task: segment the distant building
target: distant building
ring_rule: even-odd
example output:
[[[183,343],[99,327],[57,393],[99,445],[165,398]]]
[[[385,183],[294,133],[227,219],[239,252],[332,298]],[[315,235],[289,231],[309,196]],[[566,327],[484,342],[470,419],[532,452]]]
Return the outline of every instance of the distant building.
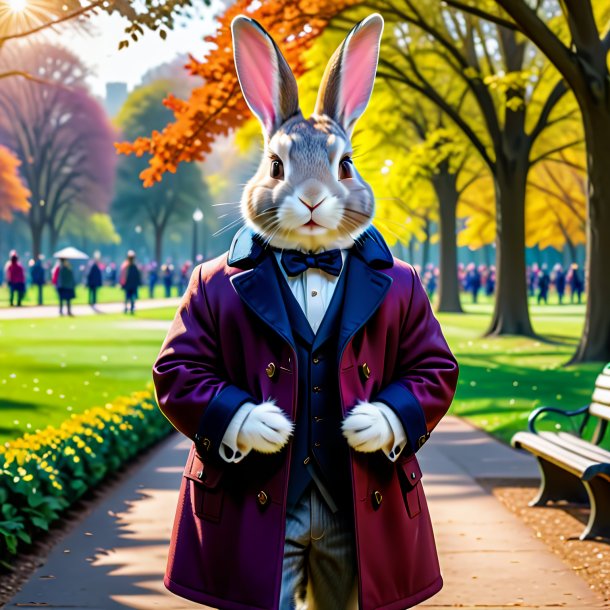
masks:
[[[111,82],[106,84],[106,98],[104,104],[107,112],[110,117],[115,117],[125,102],[128,96],[127,83],[121,82]]]

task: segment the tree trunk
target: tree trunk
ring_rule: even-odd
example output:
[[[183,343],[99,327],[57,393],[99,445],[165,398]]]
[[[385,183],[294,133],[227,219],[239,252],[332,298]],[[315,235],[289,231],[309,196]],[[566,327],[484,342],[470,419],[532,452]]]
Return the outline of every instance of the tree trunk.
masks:
[[[160,225],[154,227],[155,239],[155,259],[157,264],[161,265],[162,259],[162,247],[164,230],[164,226],[158,226]]]
[[[422,245],[422,265],[421,263],[422,270],[422,274],[425,272],[426,266],[429,262],[430,239],[431,225],[429,218],[425,218],[424,232],[425,236]]]
[[[457,270],[456,214],[459,193],[456,187],[457,180],[456,175],[444,170],[432,178],[432,182],[439,202],[439,247],[440,251],[439,272],[439,298],[438,311],[459,313],[463,311],[461,306]]]
[[[495,304],[491,323],[485,335],[512,335],[535,336],[532,327],[529,315],[525,267],[525,198],[527,175],[527,167],[517,160],[521,159],[526,163],[523,155],[516,155],[514,162],[498,162],[495,180],[496,202],[496,271],[497,283]]]
[[[587,145],[588,187],[586,263],[585,286],[587,299],[584,330],[579,344],[570,364],[595,361],[610,362],[610,282],[608,278],[608,263],[610,257],[610,173],[607,166],[608,160],[608,142],[610,142],[610,110],[592,102],[582,104],[582,112]]]
[[[55,251],[56,249],[59,233],[55,227],[53,225],[49,224],[49,241],[51,252]]]
[[[43,226],[39,224],[30,222],[30,229],[32,241],[32,258],[36,260],[42,251],[42,240]]]

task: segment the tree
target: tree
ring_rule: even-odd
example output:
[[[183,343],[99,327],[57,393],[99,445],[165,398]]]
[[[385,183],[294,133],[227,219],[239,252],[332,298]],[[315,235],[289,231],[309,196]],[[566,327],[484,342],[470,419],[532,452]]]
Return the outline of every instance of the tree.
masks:
[[[156,260],[161,263],[164,235],[169,227],[190,219],[195,209],[200,208],[204,211],[204,219],[212,216],[210,207],[211,202],[205,181],[198,164],[184,164],[169,176],[160,184],[155,184],[151,189],[144,189],[138,177],[146,165],[146,161],[137,157],[122,158],[119,166],[117,192],[113,205],[113,215],[122,222],[134,224],[140,222],[151,226],[154,233],[154,251]],[[117,117],[117,124],[121,130],[123,136],[133,139],[170,120],[171,112],[161,104],[171,86],[172,82],[161,80],[139,88],[131,93]]]
[[[28,198],[30,193],[24,186],[19,176],[18,169],[21,163],[9,149],[0,145],[0,221],[12,222],[14,212],[18,211],[26,213],[29,208]]]
[[[5,3],[0,9],[0,53],[8,41],[22,39],[69,23],[86,28],[87,20],[101,11],[111,15],[117,13],[128,21],[125,31],[126,38],[119,42],[119,48],[127,47],[130,40],[135,41],[148,30],[158,32],[161,38],[165,39],[168,31],[174,28],[176,17],[183,14],[188,15],[192,4],[191,0],[146,0],[139,2],[132,0],[94,0],[90,2],[83,2],[79,0],[40,0],[24,4],[23,8],[13,8]],[[32,80],[45,81],[34,72],[7,65],[0,73],[0,78],[19,76]],[[210,0],[202,0],[206,6],[210,6]]]
[[[156,125],[150,136],[141,135],[132,142],[126,141],[117,144],[117,151],[127,155],[150,155],[149,163],[140,176],[147,188],[162,179],[163,174],[174,171],[181,162],[202,161],[210,153],[212,144],[218,136],[226,136],[251,117],[251,113],[241,93],[234,65],[230,27],[233,17],[243,13],[256,18],[275,39],[297,78],[307,70],[301,57],[328,24],[331,18],[346,7],[355,4],[355,0],[300,0],[288,2],[277,0],[253,4],[250,0],[237,0],[220,16],[218,33],[204,38],[214,46],[202,61],[191,57],[187,70],[203,79],[203,84],[192,91],[188,100],[181,100],[170,94],[164,101],[164,105],[173,111],[173,121],[163,127]]]
[[[9,145],[20,159],[23,178],[31,194],[31,205],[27,218],[31,232],[34,257],[40,253],[43,230],[48,227],[51,248],[54,249],[59,234],[73,206],[77,204],[102,213],[108,208],[113,188],[115,160],[112,143],[114,134],[102,107],[88,92],[84,86],[86,69],[77,57],[65,49],[44,43],[19,47],[18,60],[11,54],[4,53],[0,59],[0,70],[6,62],[18,62],[23,69],[45,78],[49,83],[43,84],[7,79],[0,81],[0,141]]]
[[[580,342],[571,362],[608,361],[610,357],[610,284],[607,280],[607,262],[610,258],[610,241],[607,237],[610,233],[610,173],[607,169],[610,134],[610,71],[607,58],[610,50],[610,32],[607,26],[610,15],[610,7],[605,0],[557,0],[551,4],[538,2],[533,6],[524,0],[496,0],[506,13],[502,14],[483,1],[458,2],[446,0],[448,4],[464,6],[464,10],[475,11],[489,21],[501,21],[525,35],[547,56],[572,90],[580,108],[583,120],[587,152],[588,194],[587,233],[587,263],[586,272],[587,300],[584,330]],[[550,13],[558,16],[550,22],[546,16]]]
[[[120,237],[116,231],[110,215],[97,212],[92,213],[86,209],[79,209],[72,212],[66,222],[62,234],[76,240],[82,250],[86,252],[91,246],[106,244],[119,244],[121,241]]]

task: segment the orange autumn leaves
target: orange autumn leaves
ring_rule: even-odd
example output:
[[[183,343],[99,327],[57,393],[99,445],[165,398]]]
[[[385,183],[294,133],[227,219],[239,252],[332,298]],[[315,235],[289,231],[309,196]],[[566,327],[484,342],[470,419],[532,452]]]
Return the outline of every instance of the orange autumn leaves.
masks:
[[[13,212],[19,211],[26,212],[29,208],[28,198],[30,194],[29,190],[24,187],[19,177],[18,170],[21,163],[8,149],[0,145],[0,220],[8,222],[12,221],[13,217]]]
[[[141,137],[132,142],[115,143],[118,152],[123,154],[150,155],[149,166],[139,175],[146,187],[160,181],[165,172],[175,172],[179,162],[202,161],[210,151],[214,141],[218,136],[226,135],[252,116],[242,95],[233,62],[233,52],[230,25],[233,18],[240,14],[251,15],[255,9],[255,19],[262,24],[275,40],[286,58],[297,78],[306,71],[303,59],[303,52],[308,49],[336,14],[349,6],[356,4],[356,0],[299,0],[292,2],[277,0],[261,3],[257,0],[237,0],[219,19],[220,26],[216,34],[205,38],[206,42],[213,43],[213,47],[202,62],[191,56],[186,67],[191,74],[203,78],[203,84],[193,90],[188,100],[181,100],[170,94],[163,103],[174,112],[175,121],[146,137]]]

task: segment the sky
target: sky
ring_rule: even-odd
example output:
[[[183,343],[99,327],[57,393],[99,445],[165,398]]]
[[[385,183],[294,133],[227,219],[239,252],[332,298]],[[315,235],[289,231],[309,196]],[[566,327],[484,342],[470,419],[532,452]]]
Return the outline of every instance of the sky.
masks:
[[[142,76],[150,69],[170,61],[180,54],[189,53],[200,59],[209,46],[203,41],[204,36],[214,32],[217,27],[213,17],[224,9],[223,5],[217,0],[213,0],[211,8],[202,8],[198,17],[187,21],[168,32],[166,40],[162,40],[156,32],[145,31],[145,35],[137,42],[131,41],[127,49],[118,50],[118,44],[125,37],[123,32],[126,22],[117,15],[110,16],[105,13],[100,13],[91,20],[92,26],[90,33],[76,33],[72,30],[67,30],[49,37],[52,42],[56,35],[57,41],[77,53],[91,69],[93,73],[88,82],[93,93],[104,98],[106,82],[126,82],[130,91],[139,83]]]

